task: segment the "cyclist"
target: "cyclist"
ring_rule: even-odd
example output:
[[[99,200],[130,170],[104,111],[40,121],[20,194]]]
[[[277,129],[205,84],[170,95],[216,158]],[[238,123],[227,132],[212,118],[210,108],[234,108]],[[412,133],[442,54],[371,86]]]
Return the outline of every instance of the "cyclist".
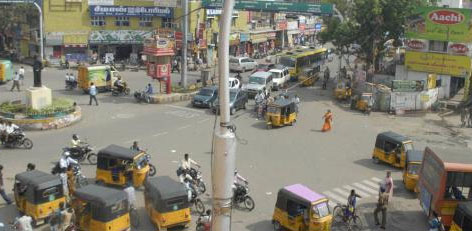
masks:
[[[348,195],[347,202],[347,208],[345,212],[345,218],[348,218],[354,215],[355,213],[357,198],[361,198],[361,196],[357,194],[356,193],[354,189],[352,189],[349,196]]]

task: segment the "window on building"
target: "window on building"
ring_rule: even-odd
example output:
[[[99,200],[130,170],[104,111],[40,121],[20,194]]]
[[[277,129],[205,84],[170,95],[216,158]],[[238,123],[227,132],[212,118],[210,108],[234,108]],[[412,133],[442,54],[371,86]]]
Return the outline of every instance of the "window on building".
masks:
[[[233,17],[231,21],[231,25],[234,26],[236,26],[236,20],[238,19]]]
[[[140,17],[140,20],[139,25],[142,27],[152,27],[152,17]]]
[[[106,25],[105,18],[104,16],[92,16],[91,19],[91,25],[94,26],[104,26]]]
[[[173,26],[172,19],[170,18],[161,18],[162,27],[165,28],[173,28]]]
[[[447,52],[447,42],[440,41],[436,41],[430,40],[429,43],[429,51],[443,52]]]
[[[129,21],[129,17],[123,16],[118,16],[120,17],[116,17],[115,20],[115,25],[118,26],[128,26],[130,25]]]

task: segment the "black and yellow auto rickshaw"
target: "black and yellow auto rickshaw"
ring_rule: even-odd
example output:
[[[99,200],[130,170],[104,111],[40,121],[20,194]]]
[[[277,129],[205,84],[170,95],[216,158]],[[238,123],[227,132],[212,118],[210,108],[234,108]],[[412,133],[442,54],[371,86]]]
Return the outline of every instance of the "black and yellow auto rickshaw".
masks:
[[[97,161],[96,180],[98,184],[105,184],[121,186],[126,186],[129,182],[135,187],[141,187],[148,175],[155,175],[155,167],[150,163],[150,156],[146,153],[142,151],[137,151],[127,148],[115,145],[109,145],[109,146],[99,151],[97,157],[98,157]]]
[[[332,215],[329,209],[329,199],[323,195],[315,192],[301,184],[295,184],[293,185],[287,186],[279,190],[272,220],[272,222],[276,231],[282,230],[299,231],[331,231]]]
[[[389,131],[388,132],[384,132],[377,135],[376,141],[372,156],[375,163],[384,162],[398,168],[404,168],[406,163],[406,152],[414,149],[412,140],[402,135]]]
[[[174,180],[167,176],[158,176],[160,177],[149,178],[145,181],[144,188],[145,208],[150,218],[151,222],[157,226],[158,230],[166,230],[169,228],[188,227],[191,220],[190,207],[187,188],[181,183]]]
[[[34,225],[38,225],[46,220],[55,210],[59,209],[59,205],[61,202],[66,203],[66,197],[64,196],[63,185],[60,177],[36,170],[20,173],[15,176],[14,195],[17,208],[22,213],[32,217]]]
[[[296,103],[292,100],[288,99],[284,97],[280,97],[273,102],[267,105],[266,119],[266,123],[268,130],[274,127],[279,127],[288,125],[292,125],[296,122],[298,110]]]
[[[408,150],[406,154],[406,163],[405,167],[403,171],[403,181],[405,185],[405,188],[411,191],[415,191],[416,185],[418,181],[419,175],[418,175],[421,165],[423,157],[423,151],[417,150]]]
[[[339,81],[337,84],[335,89],[334,90],[334,95],[337,100],[346,100],[350,99],[352,92],[352,90],[348,83],[343,81]]]
[[[318,65],[313,68],[304,68],[302,72],[298,78],[301,87],[302,86],[306,87],[310,86],[313,86],[315,83],[319,78],[320,69],[321,69],[320,65]]]
[[[467,231],[472,230],[472,201],[468,201],[466,202],[459,202],[457,207],[455,210],[454,216],[449,231]]]
[[[370,114],[372,105],[370,105],[373,101],[373,94],[371,93],[360,93],[362,94],[353,95],[355,96],[351,97],[351,109],[361,111],[367,114]]]
[[[74,208],[76,216],[76,223],[78,226],[79,230],[86,231],[130,231],[129,201],[128,203],[127,195],[124,191],[107,187],[91,184],[80,188],[75,191],[72,203],[72,207]]]

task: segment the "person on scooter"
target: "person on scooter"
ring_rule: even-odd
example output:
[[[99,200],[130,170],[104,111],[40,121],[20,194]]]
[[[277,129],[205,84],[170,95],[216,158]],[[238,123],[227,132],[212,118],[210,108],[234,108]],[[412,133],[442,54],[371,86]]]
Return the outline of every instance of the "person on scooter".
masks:
[[[234,177],[233,184],[232,186],[233,190],[237,189],[237,187],[242,185],[244,184],[248,184],[248,181],[238,173],[238,170],[235,170],[234,173]]]
[[[6,141],[6,128],[7,124],[4,122],[6,121],[0,120],[0,140],[3,145]]]
[[[67,169],[68,171],[70,165],[75,164],[77,165],[78,163],[77,161],[70,157],[70,153],[68,151],[64,151],[59,161],[59,175],[61,179],[63,185],[63,189],[64,195],[68,195],[69,189],[68,184],[68,180]]]
[[[72,137],[70,151],[74,153],[76,153],[80,151],[80,144],[82,143],[78,136],[79,135],[73,134]]]
[[[121,75],[114,83],[114,85],[118,90],[119,92],[123,92],[125,87],[124,85],[125,85],[124,81],[121,79]]]
[[[136,151],[142,151],[138,145],[138,142],[136,141],[134,141],[132,146],[130,148],[131,150]]]
[[[152,83],[147,83],[149,84],[145,87],[145,91],[144,91],[146,95],[152,95],[153,93],[153,88],[151,84]]]
[[[14,131],[15,133],[15,130],[19,129],[19,127],[11,122],[8,122],[5,130],[6,134],[6,137],[5,142],[7,143],[13,139],[13,136],[12,138]]]

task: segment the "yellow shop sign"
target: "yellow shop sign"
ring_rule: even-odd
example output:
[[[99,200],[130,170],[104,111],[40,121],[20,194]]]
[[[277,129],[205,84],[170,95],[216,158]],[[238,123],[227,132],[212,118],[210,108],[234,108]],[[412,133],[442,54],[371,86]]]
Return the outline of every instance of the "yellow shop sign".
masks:
[[[460,77],[459,76],[465,77],[470,72],[471,68],[471,61],[470,57],[464,56],[457,56],[444,54],[419,52],[407,51],[405,57],[405,63],[408,70],[411,70],[439,74],[443,74]]]

